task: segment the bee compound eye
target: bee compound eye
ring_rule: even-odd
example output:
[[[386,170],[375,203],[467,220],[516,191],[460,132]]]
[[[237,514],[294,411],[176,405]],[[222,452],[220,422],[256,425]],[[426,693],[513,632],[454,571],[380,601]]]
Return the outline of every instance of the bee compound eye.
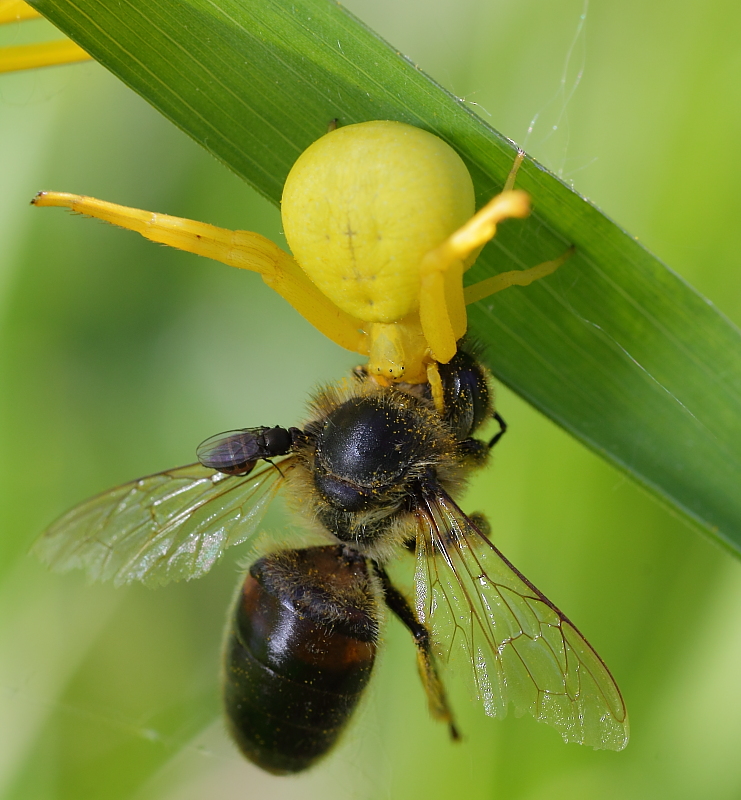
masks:
[[[485,371],[471,355],[460,348],[450,363],[438,365],[443,388],[445,407],[444,418],[457,438],[462,440],[471,436],[490,414],[490,391]]]

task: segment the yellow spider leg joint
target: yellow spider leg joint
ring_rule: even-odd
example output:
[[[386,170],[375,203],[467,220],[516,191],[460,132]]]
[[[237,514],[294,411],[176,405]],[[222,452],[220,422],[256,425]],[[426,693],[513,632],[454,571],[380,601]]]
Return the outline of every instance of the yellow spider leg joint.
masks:
[[[463,294],[465,305],[471,304],[509,287],[517,285],[526,286],[533,282],[551,274],[570,258],[576,249],[572,245],[566,252],[556,259],[542,263],[526,270],[516,270],[503,273],[465,288]],[[524,151],[519,150],[504,186],[503,195],[513,189],[517,174],[525,157]]]
[[[420,318],[424,334],[434,359],[445,364],[456,354],[456,343],[465,333],[467,325],[462,277],[470,257],[495,235],[497,224],[507,218],[525,218],[530,212],[529,194],[520,190],[504,191],[495,197],[466,223],[435,249],[426,254],[421,263]]]
[[[533,282],[551,274],[570,258],[575,251],[575,246],[571,246],[564,254],[553,260],[542,263],[526,270],[515,270],[502,273],[465,288],[463,292],[466,305],[476,302],[511,286],[526,286]]]
[[[66,207],[75,212],[84,214],[139,233],[149,240],[213,259],[231,266],[258,272],[266,283],[283,297],[315,327],[342,347],[363,354],[367,354],[367,338],[362,330],[365,323],[341,311],[309,280],[292,257],[268,239],[256,233],[244,231],[233,231],[190,220],[122,206],[88,197],[59,192],[41,192],[32,200],[33,205]]]
[[[0,73],[66,64],[87,60],[91,58],[81,47],[67,38],[48,42],[0,48]],[[0,24],[36,19],[42,15],[22,0],[0,0]]]

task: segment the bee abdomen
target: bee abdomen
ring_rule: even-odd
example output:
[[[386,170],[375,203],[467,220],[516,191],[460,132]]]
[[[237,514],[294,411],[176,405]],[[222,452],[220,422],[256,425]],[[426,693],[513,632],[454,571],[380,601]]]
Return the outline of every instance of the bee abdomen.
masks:
[[[251,568],[237,600],[225,652],[225,708],[233,735],[242,752],[260,767],[276,774],[294,773],[308,768],[331,748],[348,721],[371,674],[376,652],[378,632],[376,594],[363,557],[345,554],[340,547],[330,546],[280,552],[257,561]]]

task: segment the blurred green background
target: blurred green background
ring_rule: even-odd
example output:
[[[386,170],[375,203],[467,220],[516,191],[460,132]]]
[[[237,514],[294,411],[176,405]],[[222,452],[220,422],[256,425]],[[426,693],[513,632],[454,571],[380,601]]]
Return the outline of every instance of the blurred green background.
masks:
[[[131,234],[54,210],[33,210],[27,203],[38,189],[64,190],[263,233],[281,241],[279,214],[95,63],[0,77],[0,798],[191,799],[202,798],[523,798],[733,798],[741,796],[741,567],[733,560],[503,388],[497,406],[512,428],[464,504],[488,512],[496,542],[527,576],[572,618],[604,658],[621,686],[631,715],[632,743],[619,755],[563,744],[555,732],[528,719],[489,720],[451,680],[464,741],[454,746],[428,717],[408,635],[392,620],[373,685],[339,750],[305,777],[275,779],[244,763],[226,738],[218,713],[220,634],[244,553],[231,554],[203,580],[158,590],[87,585],[79,574],[51,575],[26,554],[32,541],[55,516],[93,493],[144,474],[191,461],[198,441],[222,429],[299,422],[309,390],[344,375],[356,358],[326,342],[254,276],[152,244]],[[741,195],[741,8],[725,0],[622,0],[427,0],[352,0],[350,9],[497,128],[586,195],[709,297],[732,321],[741,321]],[[5,45],[50,33],[41,21],[0,31]],[[264,528],[282,525],[278,507]]]

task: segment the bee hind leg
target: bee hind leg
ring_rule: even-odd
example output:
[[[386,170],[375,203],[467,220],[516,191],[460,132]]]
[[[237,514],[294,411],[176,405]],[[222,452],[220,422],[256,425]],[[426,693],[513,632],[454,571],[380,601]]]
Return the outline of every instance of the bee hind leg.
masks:
[[[451,738],[455,741],[459,741],[461,737],[454,720],[444,687],[439,675],[432,647],[431,635],[426,627],[419,622],[413,609],[402,593],[395,588],[385,570],[374,562],[374,567],[381,581],[387,606],[412,634],[417,650],[418,669],[428,701],[429,710],[433,717],[447,724]]]

